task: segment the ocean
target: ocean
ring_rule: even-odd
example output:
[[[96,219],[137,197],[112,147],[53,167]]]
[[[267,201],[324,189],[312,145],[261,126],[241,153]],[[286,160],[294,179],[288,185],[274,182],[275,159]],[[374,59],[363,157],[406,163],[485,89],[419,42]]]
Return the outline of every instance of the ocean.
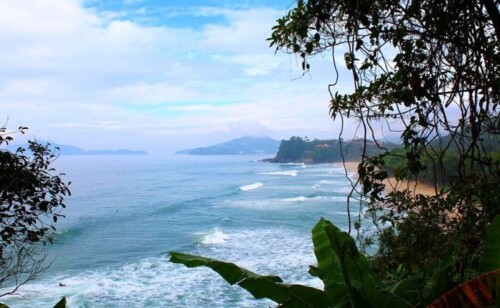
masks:
[[[300,283],[322,288],[322,282],[308,274],[308,266],[316,263],[309,231],[322,216],[343,229],[347,229],[346,196],[352,188],[343,168],[334,165],[272,164],[257,161],[270,156],[254,155],[228,156],[150,155],[145,156],[61,156],[55,163],[55,167],[66,174],[65,179],[71,182],[72,196],[67,199],[66,217],[58,222],[55,243],[49,246],[49,259],[54,261],[50,268],[39,278],[22,287],[17,296],[1,297],[0,301],[12,307],[52,307],[63,296],[67,297],[69,307],[269,307],[274,303],[267,300],[256,300],[243,289],[228,284],[218,274],[207,268],[188,269],[182,265],[168,262],[170,250],[230,261],[260,274],[280,275],[286,283]]]

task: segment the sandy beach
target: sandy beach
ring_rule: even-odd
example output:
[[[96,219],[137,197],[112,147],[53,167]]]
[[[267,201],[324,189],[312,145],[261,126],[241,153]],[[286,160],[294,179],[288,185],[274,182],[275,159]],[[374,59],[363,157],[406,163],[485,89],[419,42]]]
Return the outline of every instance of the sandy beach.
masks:
[[[436,191],[434,186],[429,185],[421,183],[414,181],[397,181],[393,176],[384,181],[385,187],[385,191],[388,193],[396,190],[399,191],[406,189],[410,190],[415,194],[420,194],[428,196],[435,195]],[[339,163],[334,164],[340,167],[346,166],[345,167],[349,173],[353,173],[357,175],[357,169],[360,162],[355,162],[349,161],[351,162]]]

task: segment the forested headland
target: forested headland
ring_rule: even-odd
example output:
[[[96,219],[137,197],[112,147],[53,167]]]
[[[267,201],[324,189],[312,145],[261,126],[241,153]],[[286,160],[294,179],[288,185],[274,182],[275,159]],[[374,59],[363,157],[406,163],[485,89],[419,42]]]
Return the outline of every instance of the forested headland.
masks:
[[[303,163],[308,164],[337,163],[345,161],[356,162],[361,162],[364,156],[374,156],[384,153],[383,148],[391,151],[389,155],[385,155],[384,163],[380,168],[390,176],[400,179],[408,178],[415,166],[407,163],[405,147],[394,143],[359,139],[346,140],[338,139],[328,139],[324,140],[316,139],[310,140],[306,137],[293,136],[288,140],[281,140],[278,152],[275,157],[261,160],[272,163]],[[451,135],[434,139],[431,145],[437,152],[430,157],[424,157],[418,166],[421,170],[414,179],[423,183],[443,187],[459,176],[460,170],[460,153]],[[499,161],[500,157],[500,141],[494,135],[482,140],[478,146],[481,152],[483,160]],[[439,152],[443,152],[442,157],[437,157]]]
[[[318,139],[310,140],[306,137],[293,136],[288,140],[281,141],[277,155],[273,158],[262,160],[266,162],[277,163],[304,163],[309,164],[332,163],[346,161],[361,161],[363,154],[368,155],[375,155],[381,152],[381,151],[374,141],[366,141],[367,147],[364,149],[365,140],[361,139],[356,139],[345,141],[341,139],[336,139],[320,140]],[[382,144],[388,148],[395,148],[397,145],[393,143],[387,142]]]

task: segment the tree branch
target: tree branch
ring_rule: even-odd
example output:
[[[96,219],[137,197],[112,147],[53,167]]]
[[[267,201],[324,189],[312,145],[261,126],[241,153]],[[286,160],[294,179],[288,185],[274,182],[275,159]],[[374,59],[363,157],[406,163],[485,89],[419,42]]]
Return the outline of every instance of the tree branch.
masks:
[[[488,14],[492,21],[498,41],[500,42],[500,12],[496,4],[495,4],[494,0],[484,0],[484,5]]]

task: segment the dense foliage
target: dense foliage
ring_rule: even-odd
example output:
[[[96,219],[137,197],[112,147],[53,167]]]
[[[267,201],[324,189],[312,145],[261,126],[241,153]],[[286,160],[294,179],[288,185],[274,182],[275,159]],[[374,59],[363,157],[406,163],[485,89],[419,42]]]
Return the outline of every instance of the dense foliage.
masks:
[[[394,131],[399,131],[404,148],[396,150],[385,149],[384,153],[374,156],[364,151],[358,171],[363,199],[362,204],[367,206],[379,231],[376,237],[366,239],[360,234],[361,244],[377,243],[378,251],[372,258],[371,264],[383,279],[395,279],[420,274],[424,276],[423,283],[430,278],[443,258],[450,252],[454,263],[447,278],[450,287],[464,281],[480,272],[479,263],[482,254],[486,228],[495,216],[500,213],[500,171],[497,153],[492,152],[491,145],[498,144],[500,129],[499,107],[500,97],[500,47],[499,2],[494,0],[474,1],[435,1],[389,0],[367,1],[310,0],[297,2],[297,6],[276,23],[270,41],[277,49],[296,54],[302,58],[304,71],[310,70],[309,57],[319,53],[331,52],[335,70],[338,75],[336,55],[341,50],[346,67],[354,83],[354,91],[346,94],[331,92],[331,114],[334,119],[347,117],[358,121],[365,140],[379,130],[379,122]],[[434,196],[415,195],[409,191],[384,194],[384,181],[387,167],[400,179],[420,179],[439,186],[438,194]],[[335,86],[335,82],[329,86],[330,92]]]
[[[461,161],[459,149],[451,142],[452,136],[448,135],[433,141],[431,145],[438,149],[439,144],[451,144],[447,150],[442,152],[442,156],[438,157],[435,153],[421,157],[422,166],[432,166],[433,162],[441,162],[443,166],[436,170],[432,168],[423,168],[418,174],[418,181],[431,185],[436,185],[440,188],[446,187],[454,182],[454,180],[460,177],[459,166]],[[385,155],[383,169],[399,179],[403,179],[409,177],[409,171],[406,167],[406,149],[403,147],[396,147]],[[493,166],[499,161],[500,155],[500,140],[496,137],[487,136],[487,138],[483,138],[480,142],[484,157],[489,161],[493,162]],[[477,164],[473,167],[475,173],[481,173],[481,165]]]
[[[43,145],[30,140],[28,150],[19,147],[14,153],[5,149],[0,149],[0,287],[13,286],[13,290],[7,293],[14,292],[22,284],[34,278],[44,270],[47,265],[44,263],[46,255],[43,245],[50,242],[55,232],[55,224],[62,215],[59,210],[65,207],[64,199],[70,192],[67,185],[62,179],[60,174],[56,174],[51,164],[57,156],[49,144]],[[4,126],[0,130],[0,146],[5,145],[12,141],[12,132],[7,132]],[[26,128],[20,127],[18,131],[23,133]]]

